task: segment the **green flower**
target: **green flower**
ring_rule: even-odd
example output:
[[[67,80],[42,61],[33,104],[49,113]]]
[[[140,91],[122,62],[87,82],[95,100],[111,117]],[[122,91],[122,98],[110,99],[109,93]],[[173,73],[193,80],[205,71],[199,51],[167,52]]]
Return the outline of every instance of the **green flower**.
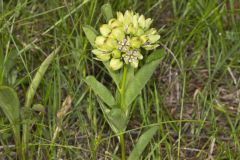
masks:
[[[116,19],[111,19],[108,23],[109,26],[113,29],[118,27],[122,27],[122,23]]]
[[[105,24],[101,26],[100,29],[100,33],[105,37],[107,37],[111,32],[111,27],[109,25]]]
[[[114,28],[109,36],[110,37],[117,40],[123,40],[125,38],[125,34],[122,27],[117,27],[115,28]]]
[[[158,47],[159,45],[158,46],[157,42],[160,38],[160,35],[158,35],[156,29],[151,28],[153,29],[148,30],[145,34],[140,37],[141,41],[142,41],[143,45],[142,47],[147,50],[152,50]]]
[[[92,50],[92,53],[96,55],[97,58],[95,59],[102,61],[108,61],[110,58],[111,57],[109,53],[107,52],[102,51],[97,49],[93,49],[95,50]]]
[[[121,69],[124,64],[129,65],[137,69],[140,59],[141,60],[145,57],[139,52],[143,49],[148,50],[153,50],[159,46],[158,41],[160,38],[160,36],[155,28],[150,28],[153,21],[150,17],[146,19],[144,15],[140,15],[131,11],[127,10],[124,14],[120,12],[117,12],[117,17],[110,20],[107,24],[103,24],[100,28],[101,35],[97,36],[95,40],[95,47],[97,48],[92,51],[95,56],[97,60],[104,61],[109,61],[109,65],[112,70],[116,70]]]
[[[110,61],[110,64],[109,65],[112,70],[117,70],[121,68],[122,68],[123,64],[123,62],[119,59],[112,58]]]
[[[129,51],[130,47],[130,44],[129,39],[125,38],[121,41],[118,41],[118,50],[122,52],[126,52]]]
[[[139,60],[143,59],[143,57],[141,53],[137,50],[133,49],[135,50],[128,51],[125,55],[124,53],[123,58],[126,64],[130,64],[132,67],[137,68],[138,66]]]
[[[103,44],[104,46],[104,44],[106,40],[106,38],[102,36],[98,36],[97,38],[96,36],[95,42],[96,46],[97,46],[101,47]]]
[[[130,40],[130,42],[131,48],[135,48],[139,49],[140,48],[142,44],[140,39],[138,38],[140,37],[132,37]]]

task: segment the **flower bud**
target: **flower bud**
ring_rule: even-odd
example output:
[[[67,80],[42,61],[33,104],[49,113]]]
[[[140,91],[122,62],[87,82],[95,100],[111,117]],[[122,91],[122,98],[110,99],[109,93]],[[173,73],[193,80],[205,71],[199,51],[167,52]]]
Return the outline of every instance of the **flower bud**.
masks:
[[[113,29],[111,35],[110,33],[110,37],[118,40],[123,40],[125,36],[125,34],[122,27],[118,27],[118,28]]]
[[[126,25],[130,24],[132,21],[133,17],[133,13],[134,12],[130,11],[127,10],[124,15],[124,19],[123,23]]]
[[[141,28],[142,27],[144,29],[146,24],[145,19],[146,18],[142,15],[141,15],[138,20],[138,22]]]
[[[112,57],[115,58],[120,58],[121,56],[121,52],[118,50],[116,49],[112,51]]]
[[[138,28],[139,26],[138,22],[139,16],[138,14],[137,14],[133,16],[132,23],[134,28]]]
[[[148,38],[150,43],[154,43],[158,41],[160,39],[160,35],[149,35]]]
[[[110,29],[109,25],[105,24],[100,27],[100,32],[103,36],[107,37],[111,32],[111,27]]]
[[[127,34],[135,34],[136,33],[136,29],[132,26],[134,25],[129,25],[126,29]]]
[[[130,44],[132,48],[137,48],[137,49],[141,47],[142,44],[140,39],[136,37],[134,37],[130,39]]]
[[[146,35],[142,35],[140,38],[140,39],[142,43],[143,44],[147,42],[148,40],[148,36]]]
[[[123,63],[120,59],[116,59],[112,58],[110,61],[110,67],[112,70],[116,70],[120,69],[123,65]]]
[[[133,60],[131,64],[130,64],[133,68],[137,68],[138,66],[139,61],[137,60]]]
[[[108,38],[105,44],[105,47],[109,49],[110,50],[117,48],[118,43],[117,42],[115,39],[109,38]]]
[[[147,18],[149,19],[146,19],[145,24],[145,29],[144,27],[145,31],[147,29],[149,29],[149,28],[152,23],[153,22],[151,18]]]
[[[109,24],[109,26],[113,29],[119,27],[123,26],[121,25],[123,24],[119,21],[115,19],[111,19],[108,24]]]
[[[102,36],[97,36],[95,40],[95,44],[98,46],[100,46],[104,44],[106,39],[106,38]]]
[[[124,17],[122,13],[121,12],[117,12],[117,20],[121,22],[124,22]]]
[[[157,30],[154,28],[152,28],[145,33],[147,35],[153,34],[152,35],[157,33]]]
[[[151,44],[153,45],[149,44],[151,45],[144,45],[143,48],[147,50],[152,50],[158,47],[160,45],[156,44]]]
[[[96,55],[97,59],[97,60],[104,61],[108,61],[110,58],[110,54],[106,52],[101,51],[97,49],[93,49],[95,50],[92,50],[92,53]]]
[[[144,34],[144,30],[140,28],[139,27],[136,33],[137,36],[142,36]]]

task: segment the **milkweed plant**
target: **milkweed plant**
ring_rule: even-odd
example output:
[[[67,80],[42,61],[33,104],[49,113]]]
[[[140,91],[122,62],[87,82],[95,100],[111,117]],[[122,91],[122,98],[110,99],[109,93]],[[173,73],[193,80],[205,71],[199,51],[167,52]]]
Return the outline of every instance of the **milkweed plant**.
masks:
[[[128,10],[124,13],[120,12],[116,12],[116,17],[113,17],[111,6],[107,4],[102,7],[102,12],[106,20],[106,23],[101,25],[98,33],[93,27],[86,25],[83,28],[86,36],[90,42],[93,48],[92,51],[95,60],[100,61],[103,63],[116,86],[115,94],[112,94],[110,90],[100,82],[93,76],[89,76],[84,80],[87,84],[94,92],[98,98],[98,102],[107,121],[113,131],[118,135],[121,145],[122,159],[125,159],[124,134],[129,120],[131,116],[132,106],[136,105],[135,101],[138,96],[150,78],[164,56],[164,50],[158,49],[160,36],[158,33],[157,29],[151,26],[153,21],[151,18],[145,18],[145,16]],[[157,130],[157,128],[152,128],[149,133],[154,134]],[[129,159],[134,158],[134,153],[128,157]]]

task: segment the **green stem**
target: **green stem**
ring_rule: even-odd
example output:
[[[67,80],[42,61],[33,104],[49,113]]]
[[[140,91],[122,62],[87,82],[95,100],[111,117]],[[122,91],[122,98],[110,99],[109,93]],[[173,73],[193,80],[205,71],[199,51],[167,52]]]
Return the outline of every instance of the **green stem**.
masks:
[[[120,102],[120,106],[123,111],[125,107],[125,102],[124,104],[125,98],[124,100],[125,95],[124,97],[125,91],[126,80],[127,74],[127,66],[125,65],[123,70],[123,74],[122,79],[120,91],[120,99],[121,97]]]
[[[120,93],[120,107],[122,110],[123,112],[125,109],[125,98],[124,100],[125,94],[126,81],[127,75],[127,67],[128,66],[124,65],[122,78],[121,87],[119,91]],[[121,149],[122,160],[125,160],[125,145],[124,138],[124,134],[123,131],[120,135],[120,139]]]
[[[125,160],[125,146],[124,137],[124,133],[121,133],[120,136],[121,150],[122,160]]]

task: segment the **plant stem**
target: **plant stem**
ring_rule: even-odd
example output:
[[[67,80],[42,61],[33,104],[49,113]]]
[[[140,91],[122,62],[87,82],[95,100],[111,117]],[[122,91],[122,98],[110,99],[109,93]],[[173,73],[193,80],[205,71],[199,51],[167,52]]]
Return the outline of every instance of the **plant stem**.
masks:
[[[125,98],[124,100],[125,89],[127,74],[127,67],[128,66],[124,65],[122,78],[121,87],[119,93],[120,91],[120,107],[122,110],[123,112],[125,109]],[[120,139],[121,149],[122,160],[125,160],[125,145],[124,138],[124,134],[123,131],[120,135]]]
[[[120,106],[123,111],[125,106],[124,101],[125,101],[124,96],[126,82],[127,72],[127,66],[125,65],[124,64],[123,73],[121,85],[120,92],[120,99],[121,97],[120,102]]]
[[[125,146],[124,137],[124,133],[121,133],[120,136],[121,150],[122,160],[125,160]]]

